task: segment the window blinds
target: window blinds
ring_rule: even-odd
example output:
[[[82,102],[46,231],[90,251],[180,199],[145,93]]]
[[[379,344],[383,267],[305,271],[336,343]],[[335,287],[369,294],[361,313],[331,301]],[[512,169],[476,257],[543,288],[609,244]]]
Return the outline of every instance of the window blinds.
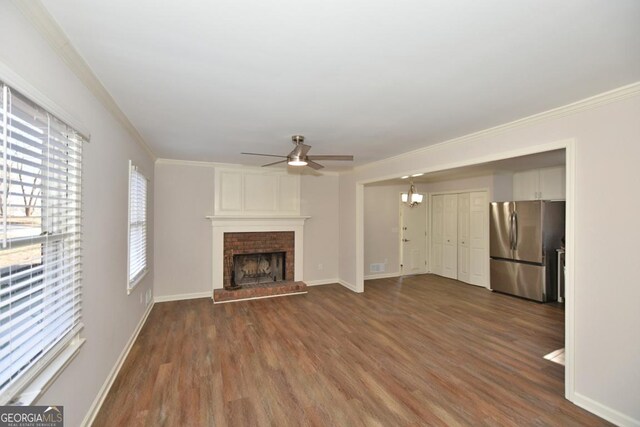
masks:
[[[129,191],[129,259],[128,289],[131,290],[143,277],[147,270],[147,217],[146,213],[147,207],[147,179],[132,162],[130,162]]]
[[[0,339],[0,404],[4,404],[14,392],[36,375],[55,355],[53,349],[72,339],[80,329],[81,291],[81,164],[83,137],[73,129],[7,86],[0,82]]]

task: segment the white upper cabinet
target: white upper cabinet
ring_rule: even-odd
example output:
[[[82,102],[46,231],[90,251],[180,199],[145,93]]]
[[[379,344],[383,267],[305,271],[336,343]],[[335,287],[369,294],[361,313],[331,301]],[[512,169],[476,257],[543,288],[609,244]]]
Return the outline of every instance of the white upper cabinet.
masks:
[[[554,167],[530,170],[514,173],[513,178],[513,199],[517,201],[520,200],[565,200],[565,166]]]
[[[288,174],[286,170],[266,170],[250,168],[215,168],[215,204],[214,215],[261,216],[300,216],[300,176]]]

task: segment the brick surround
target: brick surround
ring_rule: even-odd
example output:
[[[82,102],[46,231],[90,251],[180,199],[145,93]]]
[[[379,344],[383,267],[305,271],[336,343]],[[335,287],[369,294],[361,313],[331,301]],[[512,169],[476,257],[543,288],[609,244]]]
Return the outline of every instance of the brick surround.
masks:
[[[233,255],[246,254],[278,252],[285,252],[285,276],[284,280],[290,281],[294,280],[295,250],[295,234],[292,230],[282,232],[238,232],[224,233],[223,244],[224,260],[233,259]],[[231,267],[230,263],[224,262],[223,283],[225,288],[230,285]]]

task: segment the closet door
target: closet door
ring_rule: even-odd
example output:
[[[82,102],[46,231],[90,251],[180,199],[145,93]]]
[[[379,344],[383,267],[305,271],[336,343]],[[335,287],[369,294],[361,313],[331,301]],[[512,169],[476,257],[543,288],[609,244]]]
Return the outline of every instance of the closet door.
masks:
[[[457,279],[457,233],[458,223],[457,219],[458,213],[458,209],[457,204],[458,198],[457,194],[445,194],[444,199],[443,226],[443,270],[442,275],[450,278]]]
[[[458,243],[457,278],[458,280],[469,283],[470,279],[470,233],[470,193],[458,194]]]
[[[470,260],[469,266],[470,278],[468,282],[475,285],[487,287],[488,281],[488,237],[488,201],[486,192],[472,192],[470,195],[470,222],[469,220],[470,246],[469,254]]]
[[[437,195],[432,197],[432,234],[431,265],[431,272],[435,274],[442,275],[443,273],[443,224],[444,202],[444,195]]]

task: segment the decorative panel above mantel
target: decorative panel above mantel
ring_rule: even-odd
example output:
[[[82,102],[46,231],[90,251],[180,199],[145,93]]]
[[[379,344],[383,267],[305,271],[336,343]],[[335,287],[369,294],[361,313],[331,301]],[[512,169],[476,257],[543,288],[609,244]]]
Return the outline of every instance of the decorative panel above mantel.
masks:
[[[255,168],[236,168],[216,167],[215,172],[215,199],[214,215],[254,216],[258,215],[271,216],[300,216],[300,175],[289,174],[287,170],[279,170]]]

